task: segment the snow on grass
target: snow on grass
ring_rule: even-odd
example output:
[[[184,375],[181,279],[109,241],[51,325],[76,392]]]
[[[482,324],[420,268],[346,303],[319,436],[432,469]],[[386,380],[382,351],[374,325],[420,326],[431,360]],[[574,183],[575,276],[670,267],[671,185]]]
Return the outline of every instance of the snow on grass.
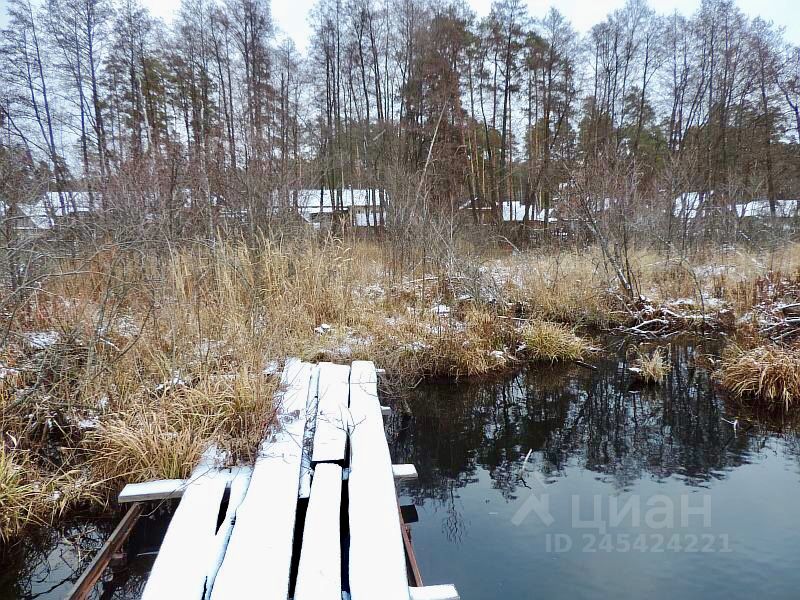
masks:
[[[432,307],[431,311],[436,315],[443,317],[449,316],[451,311],[450,307],[446,305],[440,304]]]
[[[12,379],[16,377],[19,373],[19,370],[17,369],[0,364],[0,380],[7,379],[7,378]]]
[[[30,332],[23,334],[29,345],[36,350],[43,350],[52,346],[58,342],[60,338],[60,334],[55,331],[43,331],[41,332]]]
[[[179,370],[173,370],[171,379],[165,382],[158,384],[154,389],[155,393],[161,393],[165,392],[170,389],[177,387],[185,387],[187,384]]]
[[[281,368],[279,362],[275,360],[270,360],[264,368],[262,372],[264,375],[271,376],[275,376],[280,372]]]

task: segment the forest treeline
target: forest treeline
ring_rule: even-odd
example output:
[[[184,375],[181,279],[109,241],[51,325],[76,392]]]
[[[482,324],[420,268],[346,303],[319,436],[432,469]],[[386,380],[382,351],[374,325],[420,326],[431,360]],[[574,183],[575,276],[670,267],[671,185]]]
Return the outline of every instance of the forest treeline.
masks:
[[[10,208],[44,191],[86,190],[121,223],[128,214],[162,215],[174,227],[185,227],[187,202],[203,227],[215,210],[269,222],[277,205],[290,207],[299,188],[335,190],[350,187],[388,192],[395,210],[422,202],[429,213],[451,213],[465,205],[501,221],[502,203],[515,201],[546,224],[551,210],[571,203],[580,210],[620,201],[626,218],[640,208],[672,213],[672,200],[681,192],[696,191],[720,208],[756,198],[769,200],[773,213],[777,199],[800,197],[800,48],[787,43],[780,26],[747,16],[731,0],[703,0],[694,14],[660,14],[644,0],[631,0],[582,35],[556,10],[533,15],[522,0],[495,0],[487,17],[478,19],[461,0],[318,0],[309,16],[312,34],[303,52],[281,35],[271,17],[269,0],[182,0],[171,24],[157,20],[137,0],[7,0],[8,17],[0,48],[1,193]]]

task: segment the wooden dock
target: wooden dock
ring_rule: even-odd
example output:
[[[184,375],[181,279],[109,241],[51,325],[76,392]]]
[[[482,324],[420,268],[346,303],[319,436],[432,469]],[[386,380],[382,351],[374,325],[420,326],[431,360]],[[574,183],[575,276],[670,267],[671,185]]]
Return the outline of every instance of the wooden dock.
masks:
[[[395,479],[417,476],[413,465],[392,465],[386,440],[377,387],[377,372],[373,363],[361,361],[349,365],[313,364],[290,358],[283,371],[278,414],[279,427],[263,442],[253,467],[219,468],[210,452],[188,479],[126,485],[119,502],[137,502],[172,497],[181,497],[144,590],[144,600],[237,600],[255,598],[267,600],[453,600],[459,597],[453,585],[415,586],[420,581],[407,533],[398,515]]]

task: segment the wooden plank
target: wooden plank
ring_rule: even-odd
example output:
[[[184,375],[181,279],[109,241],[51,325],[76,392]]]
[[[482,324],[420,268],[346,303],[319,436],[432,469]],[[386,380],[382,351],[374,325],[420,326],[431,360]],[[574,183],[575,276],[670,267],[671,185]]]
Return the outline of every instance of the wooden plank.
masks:
[[[411,600],[461,600],[455,587],[451,585],[433,585],[435,586],[413,587],[409,587],[410,596]]]
[[[405,557],[391,460],[386,440],[377,391],[377,376],[373,362],[356,361],[352,364],[350,376],[350,442],[351,446],[350,473],[348,483],[350,540],[349,551],[349,580],[352,600],[410,600]]]
[[[118,502],[121,504],[133,502],[141,502],[153,500],[158,500],[181,497],[187,484],[185,479],[167,479],[141,483],[127,484],[123,489],[118,498]]]
[[[110,561],[114,553],[118,551],[130,534],[142,511],[142,504],[134,503],[111,534],[89,565],[76,582],[68,596],[68,600],[84,600],[90,593]]]
[[[263,600],[286,600],[288,593],[295,520],[298,497],[302,445],[305,428],[305,411],[312,369],[310,364],[291,358],[286,364],[282,378],[283,393],[280,402],[280,430],[269,440],[263,443],[257,458],[247,493],[237,512],[236,519],[224,559],[216,578],[210,598],[233,600],[258,597]]]
[[[187,484],[180,503],[171,520],[143,593],[142,600],[149,600],[181,598],[202,598],[205,587],[209,554],[213,545],[220,507],[228,478],[217,469],[207,464],[201,464],[194,471]]]
[[[305,523],[294,600],[341,600],[342,585],[341,580],[340,512],[342,486],[342,468],[334,463],[322,463],[316,465]]]
[[[392,412],[392,411],[391,407],[387,406],[381,406],[381,412],[383,416],[391,416]]]
[[[312,462],[335,461],[344,461],[347,435],[348,405],[350,367],[343,365],[336,365],[329,363],[321,363],[319,377],[319,401],[315,428],[314,443],[312,458]]]
[[[301,470],[299,490],[299,498],[308,498],[310,494],[312,476],[313,472],[312,465],[312,454],[313,450],[318,406],[318,395],[319,377],[320,369],[318,365],[315,365],[312,370],[306,407],[306,424],[303,442],[303,448],[301,464]]]
[[[393,475],[396,480],[401,480],[418,479],[418,474],[416,469],[413,464],[396,464],[392,466]]]
[[[223,561],[236,519],[237,512],[246,495],[252,475],[252,468],[240,468],[230,484],[230,490],[228,506],[222,522],[217,532],[210,552],[204,597],[205,600],[210,598],[219,569]]]
[[[127,484],[123,489],[118,498],[118,503],[141,502],[168,499],[181,498],[190,480],[178,479],[166,479],[132,484]],[[251,466],[241,466],[229,468],[217,469],[219,476],[225,478],[228,485],[237,476],[243,472],[251,470]]]

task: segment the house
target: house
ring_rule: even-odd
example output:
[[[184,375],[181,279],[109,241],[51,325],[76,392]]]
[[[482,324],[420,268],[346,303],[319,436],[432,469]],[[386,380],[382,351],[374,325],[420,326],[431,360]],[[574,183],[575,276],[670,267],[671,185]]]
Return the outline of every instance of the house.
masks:
[[[772,217],[770,202],[762,199],[743,203],[736,203],[736,212],[738,217],[743,219],[748,218],[767,219]],[[800,200],[775,200],[776,209],[775,216],[779,218],[791,218],[800,216]]]
[[[685,192],[673,200],[673,216],[685,220],[694,220],[698,215],[703,204],[703,194],[698,192]]]
[[[517,200],[506,200],[501,203],[502,215],[502,221],[509,223],[523,223],[525,220],[526,205],[522,202]],[[476,210],[479,223],[489,223],[493,219],[491,207],[483,206],[476,206]],[[543,223],[545,219],[545,213],[544,209],[537,211],[534,207],[530,207],[528,213],[528,224]],[[464,211],[468,213],[472,210],[472,202],[468,201],[460,204],[460,210]],[[551,209],[548,222],[553,223],[558,221],[554,216],[555,211]]]
[[[673,201],[673,215],[683,220],[691,221],[703,216],[708,216],[721,212],[723,208],[712,203],[713,193],[687,192],[682,194]],[[736,216],[740,219],[768,219],[772,217],[770,203],[767,199],[753,199],[724,207],[735,212]],[[777,218],[786,219],[800,216],[800,200],[779,199],[775,201]]]
[[[77,219],[84,219],[96,210],[98,199],[96,194],[93,203],[88,192],[63,192],[60,197],[57,192],[47,192],[32,202],[17,204],[14,218],[17,231],[40,232],[50,230],[67,221]],[[6,203],[0,203],[0,216],[5,217],[7,208]]]
[[[526,205],[519,201],[514,200],[502,202],[503,222],[524,222],[525,218]],[[529,207],[528,212],[528,222],[537,222],[544,223],[545,219],[545,210],[543,209],[536,211],[534,207]],[[553,223],[558,221],[554,216],[555,211],[551,208],[548,218],[548,222]]]
[[[344,188],[335,190],[332,197],[330,189],[303,189],[290,192],[290,203],[295,203],[297,209],[303,218],[317,228],[331,225],[335,219],[339,219],[346,224],[356,227],[372,227],[386,224],[386,192],[381,190]]]

